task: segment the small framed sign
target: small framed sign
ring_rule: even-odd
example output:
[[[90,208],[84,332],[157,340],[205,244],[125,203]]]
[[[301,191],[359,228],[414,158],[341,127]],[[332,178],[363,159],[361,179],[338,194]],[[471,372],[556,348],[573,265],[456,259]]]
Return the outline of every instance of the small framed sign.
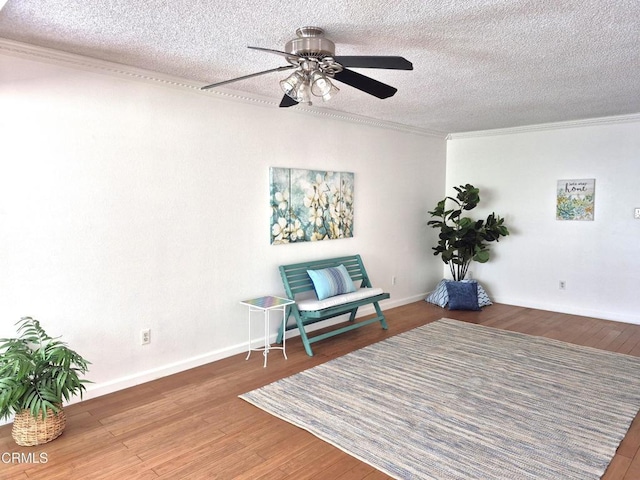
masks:
[[[595,179],[571,179],[569,180],[558,180],[557,185],[557,197],[556,220],[571,220],[594,221],[594,215],[595,185]]]

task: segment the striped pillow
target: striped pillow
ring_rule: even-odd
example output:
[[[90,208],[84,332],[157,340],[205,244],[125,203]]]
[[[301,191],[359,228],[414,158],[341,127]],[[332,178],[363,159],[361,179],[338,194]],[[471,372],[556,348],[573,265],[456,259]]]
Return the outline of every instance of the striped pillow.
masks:
[[[356,290],[352,280],[345,266],[341,264],[337,267],[332,267],[319,270],[306,270],[313,283],[319,301],[334,296],[347,293],[355,292]]]

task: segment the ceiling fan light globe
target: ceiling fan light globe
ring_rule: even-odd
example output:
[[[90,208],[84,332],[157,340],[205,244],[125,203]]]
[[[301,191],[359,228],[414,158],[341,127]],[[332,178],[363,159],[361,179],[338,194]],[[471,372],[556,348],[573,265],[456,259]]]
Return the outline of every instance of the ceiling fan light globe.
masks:
[[[331,88],[330,89],[326,94],[322,95],[322,98],[325,102],[329,100],[335,96],[340,90],[335,85],[331,84]]]
[[[303,83],[297,90],[296,95],[297,93],[296,102],[311,105],[311,91],[308,83]]]
[[[317,96],[322,97],[326,95],[330,92],[333,85],[327,77],[327,76],[322,73],[318,71],[314,71],[310,76],[311,91],[313,95]]]
[[[300,73],[296,71],[284,80],[280,81],[280,85],[284,93],[295,99],[301,86],[304,85],[304,77]]]

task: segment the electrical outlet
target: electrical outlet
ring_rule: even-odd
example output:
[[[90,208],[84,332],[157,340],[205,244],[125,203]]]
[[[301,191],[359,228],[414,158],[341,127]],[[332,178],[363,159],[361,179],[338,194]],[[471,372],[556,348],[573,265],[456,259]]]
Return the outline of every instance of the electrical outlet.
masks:
[[[635,208],[634,213],[634,218],[636,219],[640,219],[640,208]]]
[[[392,276],[392,282],[391,280],[392,285],[396,285],[396,276]]]
[[[560,280],[559,283],[559,289],[561,290],[565,290],[566,288],[566,281],[562,280]]]
[[[142,329],[140,333],[140,344],[142,345],[146,345],[150,343],[150,329]]]

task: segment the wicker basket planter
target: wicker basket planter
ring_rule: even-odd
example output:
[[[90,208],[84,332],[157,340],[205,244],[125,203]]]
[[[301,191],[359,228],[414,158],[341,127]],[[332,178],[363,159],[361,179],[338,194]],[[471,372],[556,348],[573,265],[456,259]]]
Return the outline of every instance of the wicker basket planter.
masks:
[[[37,320],[30,317],[23,317],[17,323],[18,338],[0,338],[0,386],[2,390],[0,397],[0,420],[14,416],[12,435],[17,444],[23,446],[40,445],[51,441],[61,435],[66,425],[66,416],[62,409],[62,404],[78,393],[81,398],[88,380],[80,379],[79,375],[86,374],[89,362],[58,338],[49,336]]]
[[[41,416],[34,417],[29,410],[23,410],[15,415],[12,431],[12,437],[18,445],[25,446],[34,446],[43,444],[53,440],[62,434],[66,424],[66,416],[62,408],[56,413],[52,409],[47,409],[47,416],[44,420]]]

